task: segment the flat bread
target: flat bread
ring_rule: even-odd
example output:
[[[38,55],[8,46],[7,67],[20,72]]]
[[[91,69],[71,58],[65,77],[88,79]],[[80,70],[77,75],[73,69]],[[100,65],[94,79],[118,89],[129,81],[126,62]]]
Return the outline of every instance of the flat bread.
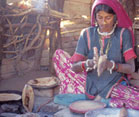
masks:
[[[17,94],[9,93],[0,93],[0,102],[7,101],[13,101],[16,100],[14,101],[19,100],[21,99],[21,96]]]
[[[50,88],[58,85],[59,81],[58,82],[58,78],[54,77],[46,77],[42,78],[38,78],[33,80],[28,81],[28,83],[26,84],[28,84],[35,88]]]
[[[34,94],[33,89],[30,85],[26,84],[25,84],[22,94],[22,100],[23,106],[27,112],[32,112],[33,107],[34,105]]]
[[[70,105],[69,107],[72,112],[79,113],[85,113],[90,110],[100,109],[105,107],[107,105],[105,104],[97,101],[83,100],[81,101],[77,101],[71,104]]]

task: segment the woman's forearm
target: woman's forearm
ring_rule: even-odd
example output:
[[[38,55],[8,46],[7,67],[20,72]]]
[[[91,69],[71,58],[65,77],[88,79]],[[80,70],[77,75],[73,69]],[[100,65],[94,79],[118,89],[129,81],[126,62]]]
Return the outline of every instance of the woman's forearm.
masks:
[[[78,73],[83,71],[82,64],[83,61],[78,62],[73,64],[72,65],[71,69],[75,72]],[[85,62],[85,61],[84,60],[84,62]]]
[[[87,71],[85,72],[92,71],[94,68],[94,60],[92,59],[88,59],[85,61],[80,61],[76,63],[73,64],[71,69],[75,72],[78,73],[78,72]]]
[[[135,66],[134,59],[132,59],[130,60],[124,64],[120,63],[114,63],[118,65],[118,68],[117,69],[113,69],[115,70],[122,73],[131,74],[135,71]],[[111,68],[112,66],[112,64],[109,60],[107,63],[107,68]]]
[[[118,64],[118,69],[116,69],[117,71],[123,73],[128,74],[132,74],[135,70],[135,66],[134,59],[132,59],[130,60],[124,64],[119,63],[121,64],[117,63],[115,64]],[[86,61],[80,61],[78,62],[73,64],[71,68],[74,72],[78,73],[84,71],[82,63],[86,63]],[[109,61],[107,61],[107,68],[111,68],[112,67],[112,63]],[[94,65],[91,59],[89,62],[89,66],[93,68]]]
[[[135,67],[132,65],[127,63],[125,64],[119,64],[118,70],[117,71],[122,73],[131,74],[135,71]]]

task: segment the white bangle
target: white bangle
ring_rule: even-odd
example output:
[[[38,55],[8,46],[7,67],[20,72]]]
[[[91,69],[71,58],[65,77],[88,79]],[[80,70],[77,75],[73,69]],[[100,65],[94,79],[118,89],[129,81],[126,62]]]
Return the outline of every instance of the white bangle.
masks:
[[[89,64],[89,59],[87,59],[86,63],[85,61],[86,67],[90,67],[89,66],[88,62]]]
[[[88,72],[92,70],[94,69],[90,67],[89,66],[88,62],[89,64],[89,59],[87,59],[86,63],[85,61],[86,68],[86,72]]]
[[[109,73],[112,74],[112,70],[113,70],[115,66],[115,62],[112,60],[109,61],[112,62],[112,67],[109,69],[107,69],[111,72]]]

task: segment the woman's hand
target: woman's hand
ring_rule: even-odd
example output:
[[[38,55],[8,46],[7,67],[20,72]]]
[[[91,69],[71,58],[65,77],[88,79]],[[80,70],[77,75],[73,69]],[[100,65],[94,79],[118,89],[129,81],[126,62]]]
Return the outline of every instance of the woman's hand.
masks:
[[[92,59],[88,59],[86,62],[86,67],[92,68],[93,70],[94,66],[94,60]]]
[[[97,71],[99,77],[102,73],[103,73],[106,68],[107,62],[107,56],[106,55],[102,55],[98,56],[98,51],[97,47],[95,47],[93,48],[94,54],[93,60],[94,64],[94,69],[97,68]]]
[[[107,57],[104,53],[104,55],[101,55],[98,60],[97,69],[98,76],[100,76],[107,68]]]
[[[94,64],[94,69],[97,68],[98,76],[100,76],[107,68],[107,63],[108,59],[107,61],[107,56],[103,54],[102,53],[99,57],[98,54],[98,50],[95,46],[93,49],[94,53],[94,57],[93,58],[94,62],[93,60]]]

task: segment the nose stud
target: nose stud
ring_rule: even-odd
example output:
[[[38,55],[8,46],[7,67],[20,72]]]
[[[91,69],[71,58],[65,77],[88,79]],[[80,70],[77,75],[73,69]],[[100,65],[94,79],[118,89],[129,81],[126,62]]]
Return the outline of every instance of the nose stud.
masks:
[[[103,20],[103,24],[106,24],[105,20],[104,22]]]

